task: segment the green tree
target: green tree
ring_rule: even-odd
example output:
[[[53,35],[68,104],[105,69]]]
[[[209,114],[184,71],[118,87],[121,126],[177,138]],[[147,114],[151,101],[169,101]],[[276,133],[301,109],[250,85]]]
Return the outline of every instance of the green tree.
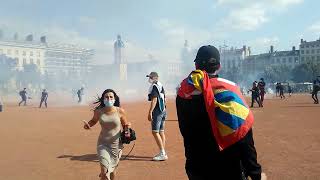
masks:
[[[309,62],[301,64],[295,67],[292,71],[292,76],[294,81],[297,82],[311,82],[315,77],[320,75],[320,64],[318,63],[310,62],[309,60]]]
[[[291,74],[291,70],[288,66],[284,65],[270,65],[272,66],[267,66],[262,74],[262,75],[265,79],[266,80],[270,82],[286,82],[292,79]]]
[[[15,71],[16,73],[15,67],[17,63],[17,60],[13,59],[3,55],[0,55],[0,89],[1,89],[6,93],[10,91],[8,88],[8,85],[11,79],[14,78]]]

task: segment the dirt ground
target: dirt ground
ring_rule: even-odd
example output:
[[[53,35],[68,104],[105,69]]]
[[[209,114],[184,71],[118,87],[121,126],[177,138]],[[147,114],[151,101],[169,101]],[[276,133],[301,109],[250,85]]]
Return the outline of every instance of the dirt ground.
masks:
[[[96,154],[96,143],[100,128],[98,124],[89,131],[84,130],[82,120],[90,120],[92,113],[89,106],[50,107],[46,109],[40,109],[35,105],[20,107],[11,103],[5,104],[4,111],[0,113],[0,135],[1,139],[0,156],[0,180],[63,180],[85,180],[98,179],[99,169]],[[254,133],[255,142],[258,154],[258,159],[269,179],[286,179],[291,180],[320,179],[320,105],[313,104],[310,95],[296,95],[282,100],[271,97],[265,100],[265,108],[252,108],[255,116]],[[148,102],[137,102],[123,103],[123,108],[127,111],[128,117],[137,133],[137,139],[134,149],[127,160],[121,160],[118,170],[118,180],[125,180],[158,180],[163,179],[182,180],[187,179],[184,169],[184,152],[181,135],[178,128],[174,100],[168,102],[168,116],[166,124],[168,161],[156,162],[151,161],[152,157],[158,153],[156,146],[150,131],[150,125],[146,116],[149,106]],[[133,144],[125,145],[124,156],[130,150]]]

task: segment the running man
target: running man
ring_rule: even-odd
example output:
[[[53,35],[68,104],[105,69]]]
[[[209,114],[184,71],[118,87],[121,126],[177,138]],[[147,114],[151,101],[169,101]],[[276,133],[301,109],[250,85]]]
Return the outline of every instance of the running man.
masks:
[[[39,108],[41,108],[43,101],[45,103],[45,107],[47,108],[47,104],[48,92],[47,94],[46,89],[43,89],[42,96],[41,94],[41,99],[40,103]]]
[[[26,88],[25,88],[19,92],[20,98],[21,96],[21,101],[19,103],[19,107],[23,101],[24,102],[24,106],[26,106],[27,102],[27,95]]]

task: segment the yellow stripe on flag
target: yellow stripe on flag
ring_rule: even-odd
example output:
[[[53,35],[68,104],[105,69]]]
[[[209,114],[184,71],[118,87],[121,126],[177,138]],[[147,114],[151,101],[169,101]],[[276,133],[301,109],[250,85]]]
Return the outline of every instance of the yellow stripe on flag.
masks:
[[[218,123],[218,129],[221,135],[222,136],[226,136],[233,133],[235,130],[234,130],[220,122],[221,121],[217,121]]]
[[[221,109],[223,111],[227,113],[238,117],[244,120],[246,120],[247,117],[249,113],[249,109],[242,105],[236,102],[232,101],[228,102],[220,103],[216,101],[215,100],[215,105]]]
[[[191,78],[193,82],[194,87],[198,90],[202,92],[202,86],[201,81],[202,81],[204,77],[204,73],[202,71],[198,70],[197,70],[193,72],[192,71]]]

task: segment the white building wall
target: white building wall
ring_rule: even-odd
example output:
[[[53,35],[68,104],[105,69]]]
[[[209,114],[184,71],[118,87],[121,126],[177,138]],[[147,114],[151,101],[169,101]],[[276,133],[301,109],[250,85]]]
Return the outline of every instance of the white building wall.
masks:
[[[311,61],[316,63],[320,63],[320,39],[315,41],[308,42],[301,39],[300,47],[301,63],[306,63],[304,62]]]
[[[45,64],[44,61],[44,57],[45,51],[44,47],[42,47],[38,45],[34,47],[31,45],[19,43],[14,43],[0,42],[0,54],[3,54],[11,58],[19,60],[16,68],[19,70],[23,70],[23,64],[28,64],[33,63],[37,65],[41,73],[43,73]]]

